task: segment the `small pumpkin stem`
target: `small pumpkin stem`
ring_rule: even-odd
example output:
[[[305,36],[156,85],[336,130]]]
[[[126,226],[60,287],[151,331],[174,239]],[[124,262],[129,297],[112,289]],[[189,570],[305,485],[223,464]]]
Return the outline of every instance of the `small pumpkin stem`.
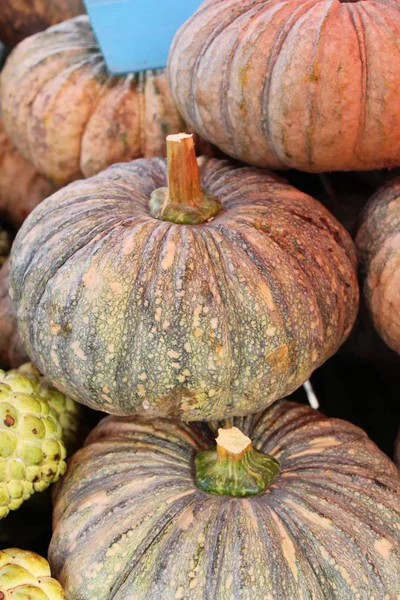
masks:
[[[151,215],[155,218],[180,224],[198,224],[206,222],[216,215],[222,208],[221,202],[214,196],[201,188],[200,173],[196,157],[193,135],[182,133],[167,136],[168,188],[159,188],[151,194],[149,206]]]
[[[197,485],[205,492],[221,495],[229,495],[235,497],[245,497],[260,494],[274,481],[280,470],[279,462],[272,457],[254,449],[251,440],[236,427],[218,429],[217,448],[213,451],[205,451],[198,454],[195,459]]]

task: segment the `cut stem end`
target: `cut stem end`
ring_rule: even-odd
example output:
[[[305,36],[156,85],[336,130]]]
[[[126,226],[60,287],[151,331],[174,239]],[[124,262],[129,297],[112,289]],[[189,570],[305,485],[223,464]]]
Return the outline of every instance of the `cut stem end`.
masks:
[[[205,492],[221,495],[229,495],[235,497],[246,497],[261,494],[274,481],[280,470],[280,464],[272,457],[254,449],[250,439],[246,436],[235,426],[228,429],[218,429],[217,450],[201,452],[197,455],[195,461],[197,485]]]
[[[155,218],[180,224],[201,224],[211,219],[222,210],[222,205],[219,199],[201,188],[199,168],[196,157],[193,135],[183,133],[167,136],[168,188],[159,188],[151,194],[149,206],[151,215]]]

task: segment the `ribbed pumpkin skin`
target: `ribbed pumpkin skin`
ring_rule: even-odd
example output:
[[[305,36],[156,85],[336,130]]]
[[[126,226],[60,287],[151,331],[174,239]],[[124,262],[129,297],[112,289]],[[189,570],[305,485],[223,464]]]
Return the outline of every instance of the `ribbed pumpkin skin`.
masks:
[[[172,92],[183,117],[198,133],[228,154],[251,164],[277,169],[293,168],[311,172],[365,170],[400,165],[400,114],[398,108],[398,84],[400,77],[400,1],[331,2],[327,0],[206,0],[197,12],[179,31],[172,46],[169,62],[169,75]]]
[[[11,277],[14,302],[22,338],[34,363],[56,386],[77,401],[112,414],[144,413],[150,416],[176,416],[186,420],[205,420],[253,413],[298,388],[316,368],[337,350],[351,329],[357,312],[358,292],[355,269],[355,248],[348,234],[321,204],[271,174],[250,167],[237,168],[227,161],[200,159],[202,186],[221,200],[225,209],[213,220],[198,226],[178,225],[153,218],[148,210],[151,191],[167,185],[165,159],[141,160],[114,166],[90,180],[73,183],[37,207],[21,228],[13,247]]]
[[[8,259],[0,269],[0,368],[6,369],[19,366],[28,360],[26,353],[23,347],[17,331],[17,322],[13,310],[11,300],[9,294],[9,261]]]
[[[8,133],[23,155],[43,174],[55,182],[62,184],[97,173],[112,164],[142,157],[165,155],[165,135],[182,131],[185,127],[171,96],[165,69],[124,76],[110,76],[86,16],[81,16],[57,25],[22,42],[8,58],[1,77],[1,91],[3,118]]]
[[[396,599],[400,593],[400,502],[400,481],[397,470],[360,429],[346,422],[327,418],[306,406],[281,400],[263,414],[237,420],[236,424],[253,440],[255,447],[278,458],[282,472],[263,495],[242,499],[205,494],[197,488],[193,474],[194,453],[213,445],[211,433],[204,425],[186,426],[173,421],[147,421],[107,416],[92,433],[85,447],[72,458],[67,475],[56,489],[54,516],[54,533],[49,553],[52,570],[63,586],[68,600],[177,600],[289,600],[311,599],[315,600]]]
[[[400,353],[400,178],[396,178],[373,196],[360,220],[356,241],[361,261],[362,272],[365,277],[364,292],[373,321],[378,332],[387,344],[395,351]]]
[[[3,122],[0,117],[0,218],[3,216],[12,223],[17,226],[21,225],[28,214],[45,198],[51,195],[57,189],[46,178],[38,174],[35,168],[26,160],[22,156],[14,146],[4,130]]]
[[[41,31],[51,26],[81,14],[85,12],[82,0],[1,0],[0,25],[0,39],[8,46],[14,46],[25,38],[31,35]]]

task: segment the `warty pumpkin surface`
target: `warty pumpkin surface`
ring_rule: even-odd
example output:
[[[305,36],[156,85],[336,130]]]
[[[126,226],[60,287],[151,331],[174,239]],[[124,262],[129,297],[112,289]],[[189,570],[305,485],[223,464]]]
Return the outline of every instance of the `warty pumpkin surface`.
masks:
[[[15,49],[8,59],[1,75],[1,92],[4,123],[11,138],[24,156],[43,174],[56,183],[63,184],[79,178],[92,176],[114,163],[129,161],[140,157],[165,156],[165,135],[183,130],[185,126],[172,98],[165,69],[135,73],[124,76],[112,76],[108,71],[87,17],[81,16],[51,28],[26,40]]]
[[[1,0],[0,25],[0,40],[9,46],[14,46],[25,38],[43,30],[51,26],[81,14],[85,12],[83,0]]]
[[[377,331],[386,343],[395,351],[400,353],[400,178],[396,178],[375,194],[369,203],[360,220],[356,241],[360,257],[362,274],[364,281],[364,292],[367,304]]]
[[[400,480],[396,467],[368,438],[362,430],[347,422],[328,418],[306,406],[280,400],[264,413],[236,420],[235,424],[252,439],[255,448],[271,455],[280,462],[280,473],[262,495],[240,498],[203,493],[197,486],[194,476],[194,458],[197,453],[213,446],[213,434],[205,425],[195,424],[187,426],[177,421],[106,417],[88,437],[87,446],[72,457],[67,475],[55,489],[54,532],[49,554],[51,568],[64,587],[68,600],[177,600],[291,600],[310,599],[317,600],[396,599],[400,593],[400,502]]]
[[[304,171],[314,172],[381,169],[400,165],[400,113],[398,109],[398,84],[400,77],[400,2],[378,0],[331,2],[324,0],[206,0],[176,35],[170,54],[169,75],[172,92],[182,115],[194,130],[226,153],[248,163],[275,169],[295,168]]]
[[[178,416],[185,420],[215,419],[255,412],[299,387],[315,369],[336,351],[351,330],[357,311],[358,295],[355,248],[348,234],[321,204],[268,172],[211,159],[200,159],[201,187],[223,208],[213,219],[198,225],[178,224],[151,216],[148,203],[167,185],[167,167],[165,159],[141,159],[131,163],[116,165],[89,180],[73,183],[39,205],[23,225],[12,248],[11,287],[22,339],[32,360],[56,387],[77,401],[112,414],[144,413],[150,416]],[[176,218],[191,217],[192,208],[179,203]],[[188,171],[183,166],[176,176],[186,178]],[[198,169],[195,158],[191,168]]]
[[[0,119],[0,217],[4,217],[14,225],[19,226],[34,207],[38,204],[45,198],[51,195],[57,189],[46,178],[39,174],[35,168],[26,160],[14,146],[5,131],[1,116]]]
[[[17,367],[26,362],[28,358],[17,331],[17,321],[13,309],[11,299],[9,293],[9,259],[0,268],[0,368],[6,368]]]

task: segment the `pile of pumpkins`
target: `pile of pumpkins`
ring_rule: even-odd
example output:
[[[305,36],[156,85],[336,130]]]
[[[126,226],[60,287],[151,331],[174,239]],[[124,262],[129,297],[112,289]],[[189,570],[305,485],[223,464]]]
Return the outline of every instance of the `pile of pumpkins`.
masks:
[[[389,178],[360,214],[354,243],[348,232],[321,203],[269,170],[295,169],[311,173],[400,167],[400,116],[398,93],[400,78],[400,1],[315,3],[268,0],[207,0],[175,36],[167,69],[117,76],[110,75],[80,1],[1,0],[0,40],[13,47],[0,77],[0,368],[0,500],[3,522],[33,494],[53,487],[53,535],[47,561],[25,548],[0,550],[0,598],[28,600],[244,600],[357,599],[394,600],[400,597],[400,476],[397,468],[358,427],[286,398],[342,347],[358,315],[360,276],[363,297],[377,332],[391,349],[400,354],[400,178]],[[82,405],[108,414],[90,433],[81,449],[85,415]]]

